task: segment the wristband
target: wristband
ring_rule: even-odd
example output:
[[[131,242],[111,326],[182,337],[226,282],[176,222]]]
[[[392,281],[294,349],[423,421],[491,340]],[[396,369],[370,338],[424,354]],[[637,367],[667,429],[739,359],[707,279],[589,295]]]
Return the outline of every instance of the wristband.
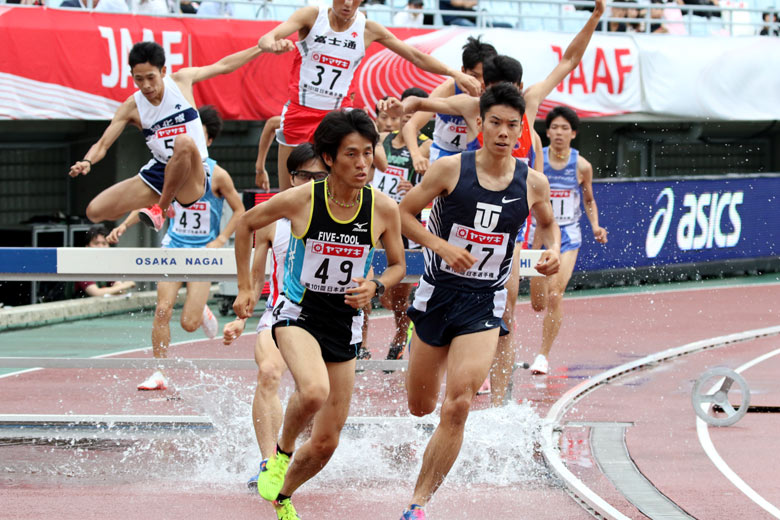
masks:
[[[83,159],[78,162],[87,162],[90,166],[90,170],[93,166],[93,162],[87,159]]]

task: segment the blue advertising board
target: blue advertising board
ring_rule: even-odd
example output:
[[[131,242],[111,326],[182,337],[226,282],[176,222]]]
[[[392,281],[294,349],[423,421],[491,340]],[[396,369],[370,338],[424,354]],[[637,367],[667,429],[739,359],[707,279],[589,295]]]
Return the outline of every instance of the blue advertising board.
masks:
[[[581,220],[583,240],[576,267],[576,271],[586,271],[684,264],[741,259],[776,257],[780,254],[780,176],[766,175],[737,175],[717,178],[594,181],[594,192],[598,207],[600,224],[609,230],[607,245],[595,243],[589,223],[584,215]]]

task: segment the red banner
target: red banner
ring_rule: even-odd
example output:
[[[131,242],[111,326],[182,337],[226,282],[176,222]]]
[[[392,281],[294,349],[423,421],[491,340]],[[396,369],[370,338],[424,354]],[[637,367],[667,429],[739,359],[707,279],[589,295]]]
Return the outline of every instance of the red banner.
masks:
[[[217,61],[222,57],[254,45],[261,36],[276,26],[279,22],[188,18],[165,18],[116,14],[0,6],[0,93],[0,118],[23,119],[110,119],[118,105],[136,90],[127,65],[127,55],[135,41],[152,40],[162,45],[166,52],[168,73],[186,66],[203,66]],[[262,120],[279,114],[288,98],[287,88],[294,53],[279,55],[265,54],[231,74],[210,79],[195,86],[195,97],[198,104],[216,105],[225,119]],[[400,39],[431,31],[418,29],[392,29]],[[367,57],[384,48],[376,43],[368,48]],[[365,104],[358,96],[354,105],[361,107]]]

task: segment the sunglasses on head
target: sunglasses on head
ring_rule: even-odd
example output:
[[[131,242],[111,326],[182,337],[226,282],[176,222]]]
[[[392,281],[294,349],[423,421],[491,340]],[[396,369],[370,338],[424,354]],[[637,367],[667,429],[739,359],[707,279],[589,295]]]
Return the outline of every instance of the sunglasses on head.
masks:
[[[289,173],[293,176],[299,176],[303,178],[317,181],[325,179],[328,175],[328,171],[318,171],[298,170],[294,170]]]

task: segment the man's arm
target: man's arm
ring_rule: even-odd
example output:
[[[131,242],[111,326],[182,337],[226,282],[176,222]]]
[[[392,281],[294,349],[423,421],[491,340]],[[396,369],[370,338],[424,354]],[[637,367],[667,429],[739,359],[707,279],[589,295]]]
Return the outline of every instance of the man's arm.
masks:
[[[579,155],[577,163],[578,175],[580,178],[580,182],[582,189],[584,206],[586,215],[590,223],[596,241],[603,244],[607,242],[607,230],[599,225],[598,210],[593,191],[592,183],[593,175],[593,169],[591,163]]]
[[[138,218],[139,210],[135,210],[128,214],[128,215],[123,222],[112,230],[106,238],[107,242],[110,244],[117,244],[122,235],[126,232],[126,230],[133,226],[141,220]]]
[[[263,53],[257,46],[254,46],[227,56],[210,65],[199,67],[189,67],[181,69],[170,76],[177,81],[181,81],[193,84],[212,78],[219,75],[231,73]]]
[[[460,155],[455,155],[437,160],[422,178],[421,182],[412,188],[404,197],[399,206],[401,218],[402,233],[411,240],[431,250],[438,255],[455,270],[465,272],[478,260],[463,248],[453,246],[443,239],[431,233],[415,217],[436,197],[448,194],[457,185],[460,169]]]
[[[532,137],[533,141],[534,157],[534,165],[528,165],[537,171],[544,172],[544,163],[543,148],[541,139],[537,132],[533,128],[533,126],[531,126]]]
[[[257,47],[263,52],[279,54],[294,50],[295,46],[293,42],[286,38],[294,33],[306,29],[310,29],[313,25],[318,13],[318,7],[312,6],[307,6],[297,10],[291,15],[289,19],[279,25],[261,37],[258,42]]]
[[[524,94],[526,102],[526,114],[529,124],[533,125],[540,104],[550,93],[580,62],[599,21],[605,10],[606,0],[596,0],[594,10],[584,26],[567,47],[559,63],[545,79],[529,87]]]
[[[126,126],[134,121],[133,116],[136,110],[135,98],[131,95],[117,110],[112,120],[98,141],[90,147],[83,160],[77,161],[70,167],[69,174],[72,178],[81,175],[87,175],[91,170],[92,165],[103,159],[111,146],[121,134]]]
[[[374,149],[373,167],[383,172],[386,171],[388,164],[386,153],[383,144],[384,140],[389,133],[381,133],[378,141]]]
[[[420,152],[417,142],[417,137],[422,129],[435,114],[430,112],[417,111],[412,117],[404,126],[401,131],[413,162],[415,171],[423,175],[430,165],[428,158],[423,156]],[[454,79],[448,78],[431,92],[430,98],[443,98],[452,96],[454,93]]]
[[[550,201],[550,190],[549,183],[545,175],[533,169],[529,169],[527,178],[528,198],[528,205],[536,220],[535,243],[537,236],[546,248],[539,261],[534,267],[541,275],[549,275],[554,274],[558,271],[560,264],[560,251],[561,239],[560,230],[555,220]]]
[[[255,170],[256,175],[255,180],[255,185],[267,192],[270,190],[269,176],[265,167],[268,152],[272,144],[276,131],[281,125],[281,116],[274,116],[266,121],[258,144],[258,153],[256,161]]]
[[[424,53],[400,40],[386,28],[380,24],[369,19],[366,23],[366,31],[369,38],[369,43],[375,41],[404,58],[419,68],[428,72],[451,77],[470,94],[474,96],[479,96],[481,92],[481,85],[477,79],[458,70],[450,68],[432,56]]]
[[[94,283],[84,288],[86,294],[93,297],[98,296],[113,295],[122,293],[136,286],[134,281],[124,281],[120,282],[118,281],[113,283],[113,285],[105,287],[98,287],[98,285]]]
[[[228,172],[221,167],[217,165],[212,175],[215,184],[214,188],[217,193],[226,200],[233,212],[231,217],[221,232],[216,239],[205,246],[211,248],[223,247],[228,241],[233,234],[240,218],[246,212],[241,197],[238,193]]]

